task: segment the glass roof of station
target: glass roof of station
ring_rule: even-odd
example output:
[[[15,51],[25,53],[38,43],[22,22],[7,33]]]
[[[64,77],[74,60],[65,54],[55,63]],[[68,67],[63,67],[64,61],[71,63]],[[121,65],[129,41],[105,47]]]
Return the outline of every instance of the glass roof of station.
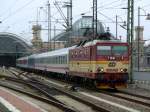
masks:
[[[14,34],[5,32],[1,32],[0,35],[0,54],[3,55],[8,54],[13,55],[17,53],[19,54],[23,54],[25,55],[29,53],[31,49],[31,46],[26,43],[26,42],[21,39],[22,38]]]
[[[63,41],[67,40],[70,35],[74,37],[84,36],[87,31],[90,32],[92,32],[92,18],[93,20],[92,16],[82,16],[82,18],[81,18],[74,23],[72,27],[72,31],[68,32],[70,31],[66,32],[64,32],[60,34],[55,37],[55,40],[59,40]],[[99,20],[97,23],[97,32],[98,34],[102,33],[106,33],[105,32],[104,28],[101,22]]]

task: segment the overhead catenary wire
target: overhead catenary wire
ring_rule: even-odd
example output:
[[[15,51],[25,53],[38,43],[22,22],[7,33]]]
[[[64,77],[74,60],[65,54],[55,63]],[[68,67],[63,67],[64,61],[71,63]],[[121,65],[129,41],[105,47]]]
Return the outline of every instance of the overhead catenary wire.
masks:
[[[3,19],[2,20],[3,22],[7,20],[7,19],[11,19],[9,18],[13,16],[16,14],[21,11],[26,7],[30,5],[33,1],[36,1],[34,0],[30,0],[30,1],[26,3],[26,4],[19,8],[9,15]]]
[[[100,7],[101,9],[105,6],[108,6],[113,4],[121,0],[116,0],[108,3],[106,3],[102,5],[97,8],[99,11]],[[87,14],[92,12],[91,7],[88,11],[84,12],[81,13],[86,14]],[[76,14],[78,15],[74,15],[74,17],[77,17],[82,15],[80,14]]]
[[[0,15],[4,15],[8,12],[10,14],[11,9],[14,7],[18,0],[15,0],[4,12],[0,14]]]
[[[109,20],[113,22],[111,23],[115,23],[116,21],[109,17],[99,11],[97,12]],[[126,28],[121,25],[118,23],[117,23],[119,26],[126,30]]]

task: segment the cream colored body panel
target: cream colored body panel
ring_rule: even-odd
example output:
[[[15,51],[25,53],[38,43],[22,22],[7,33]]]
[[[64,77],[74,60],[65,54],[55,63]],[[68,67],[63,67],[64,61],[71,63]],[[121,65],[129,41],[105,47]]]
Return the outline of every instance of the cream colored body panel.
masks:
[[[128,71],[129,62],[127,61],[70,61],[69,66],[69,71],[84,72],[88,73],[89,72],[96,73],[98,68],[101,67],[99,68],[103,68],[105,73],[109,71],[106,70],[109,70],[107,69],[112,70],[111,72],[108,73],[112,73],[117,72],[115,71],[113,72],[113,70],[115,70],[117,69],[119,71],[117,71],[119,74],[121,72],[120,69],[127,69],[127,73]],[[114,67],[109,67],[109,63],[110,63],[112,62],[116,64]]]

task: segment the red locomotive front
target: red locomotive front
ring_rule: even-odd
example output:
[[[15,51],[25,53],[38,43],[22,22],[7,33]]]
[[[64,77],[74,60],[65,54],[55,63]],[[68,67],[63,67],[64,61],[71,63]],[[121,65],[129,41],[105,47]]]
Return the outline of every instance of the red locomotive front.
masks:
[[[119,41],[110,41],[94,40],[90,42],[88,42],[83,46],[78,47],[74,49],[70,50],[69,55],[69,74],[75,76],[77,76],[85,80],[90,80],[94,82],[98,88],[125,88],[127,84],[128,77],[129,57],[128,45],[127,43],[123,43]]]
[[[126,43],[117,43],[111,42],[109,43],[97,43],[96,48],[96,60],[97,78],[97,86],[101,88],[109,88],[107,87],[116,88],[122,88],[126,87],[127,82],[128,78],[129,57],[128,46],[128,44]]]

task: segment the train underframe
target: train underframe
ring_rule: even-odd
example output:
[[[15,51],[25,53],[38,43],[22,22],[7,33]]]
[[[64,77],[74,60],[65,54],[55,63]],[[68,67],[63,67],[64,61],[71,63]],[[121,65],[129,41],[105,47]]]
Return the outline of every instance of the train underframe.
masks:
[[[73,75],[69,75],[69,73],[63,74],[57,73],[46,71],[31,69],[23,69],[23,70],[36,73],[39,73],[44,76],[49,77],[60,79],[70,82],[76,85],[79,85],[91,87],[101,89],[115,89],[126,88],[127,86],[128,74],[126,73],[122,74],[124,73],[120,73],[114,74],[116,73],[110,74],[107,73],[103,74],[96,74],[97,77],[93,79],[91,78],[80,77],[78,76]],[[51,76],[50,74],[51,72]]]

